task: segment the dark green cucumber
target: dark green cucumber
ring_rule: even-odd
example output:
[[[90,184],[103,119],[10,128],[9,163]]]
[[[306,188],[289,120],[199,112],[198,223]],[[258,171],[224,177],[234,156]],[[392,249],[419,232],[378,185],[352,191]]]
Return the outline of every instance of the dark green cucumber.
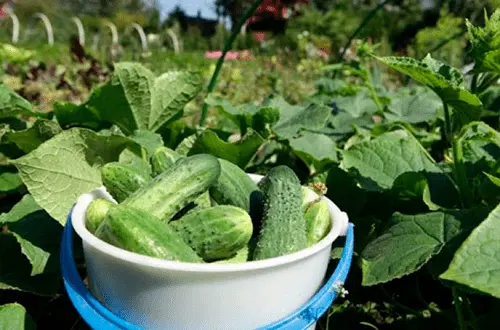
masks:
[[[220,174],[220,164],[216,157],[206,154],[199,154],[180,159],[167,170],[154,178],[150,184],[141,188],[121,203],[127,205],[141,209],[150,213],[166,222],[170,221],[174,215],[187,205],[209,189],[217,180]]]
[[[248,261],[249,251],[249,247],[245,247],[236,252],[236,253],[237,254],[232,257],[227,259],[218,260],[213,263],[220,264],[227,264],[244,263]]]
[[[210,189],[210,195],[218,204],[225,205],[231,205],[239,207],[250,213],[250,205],[251,195],[254,191],[258,191],[259,189],[256,183],[240,168],[236,165],[224,159],[219,159],[221,166],[221,173],[216,183]]]
[[[101,176],[103,184],[116,201],[120,203],[140,188],[146,185],[152,178],[132,167],[128,165],[116,162],[106,163],[100,170]]]
[[[330,230],[331,226],[331,217],[329,209],[328,204],[325,200],[319,200],[311,204],[306,211],[305,215],[306,227],[306,234],[307,242],[308,246],[312,246],[320,241],[327,235]]]
[[[136,208],[124,205],[113,205],[108,212],[104,220],[98,228],[95,235],[102,240],[110,244],[128,251],[148,256],[169,260],[173,260],[187,262],[203,262],[201,258],[197,255],[171,227],[162,223],[159,219],[147,212]]]
[[[233,256],[241,249],[247,246],[253,232],[253,227],[251,219],[248,213],[244,209],[229,205],[221,205],[212,207],[191,211],[180,219],[169,223],[183,238],[186,243],[194,249],[196,253],[206,261],[210,261],[229,258]]]
[[[151,157],[150,162],[152,168],[153,176],[156,176],[162,173],[172,166],[177,160],[184,156],[179,154],[173,150],[165,146],[161,146],[156,149]]]
[[[92,233],[96,233],[95,232],[99,226],[104,220],[107,213],[110,209],[115,204],[103,198],[99,198],[92,201],[89,205],[86,211],[86,222],[85,222],[87,230]]]
[[[304,215],[302,208],[302,191],[300,181],[293,171],[289,167],[281,165],[271,169],[259,184],[264,199],[262,225],[253,254],[253,260],[259,260],[276,257],[299,251],[307,247],[306,230]]]

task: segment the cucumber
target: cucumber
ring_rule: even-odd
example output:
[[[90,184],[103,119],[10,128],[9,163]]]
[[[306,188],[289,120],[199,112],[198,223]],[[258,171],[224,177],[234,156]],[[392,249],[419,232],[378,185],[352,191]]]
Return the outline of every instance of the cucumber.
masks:
[[[319,198],[317,194],[311,189],[307,187],[303,186],[301,187],[302,191],[302,198],[303,196],[302,204],[302,208],[304,212],[305,212],[311,203],[315,202]]]
[[[329,209],[328,204],[325,200],[321,200],[312,203],[308,208],[305,214],[306,228],[306,234],[307,242],[308,246],[312,246],[320,241],[327,235],[330,230],[331,226],[331,217]]]
[[[120,204],[122,205],[113,205],[107,213],[105,218],[95,233],[98,238],[110,244],[128,251],[148,256],[169,260],[174,260],[186,262],[202,262],[202,260],[183,240],[172,228],[162,223],[159,219],[147,212],[133,207]]]
[[[253,260],[259,260],[276,257],[299,251],[307,247],[306,230],[304,215],[302,208],[302,191],[300,182],[293,170],[286,166],[282,165],[272,168],[259,184],[264,199],[262,225],[253,254]]]
[[[227,259],[218,260],[213,263],[220,264],[227,264],[244,263],[248,261],[249,252],[249,248],[245,247],[236,252],[238,253],[232,257]]]
[[[192,202],[189,203],[172,217],[171,221],[177,220],[179,219],[188,213],[198,209],[207,208],[211,206],[212,206],[210,196],[208,191],[207,191],[203,193]]]
[[[111,207],[115,204],[103,198],[99,198],[92,201],[89,205],[86,211],[86,227],[93,235],[98,227],[104,220],[107,213]]]
[[[116,162],[106,163],[100,170],[101,176],[103,184],[116,201],[120,203],[140,188],[146,185],[153,178],[145,175],[136,169],[128,165]]]
[[[182,157],[184,157],[173,150],[165,146],[161,146],[156,149],[151,157],[150,162],[152,169],[153,175],[154,177],[162,173],[172,166],[176,161]]]
[[[178,220],[172,221],[168,224],[175,230],[194,251],[206,261],[211,261],[229,258],[235,255],[237,251],[247,246],[253,232],[253,227],[251,219],[248,213],[244,209],[229,205],[220,205],[190,212]]]
[[[220,174],[220,164],[216,157],[206,154],[199,154],[180,159],[168,169],[153,179],[151,183],[141,188],[122,202],[122,204],[131,206],[148,212],[166,222],[170,221],[174,215],[187,205],[209,189],[217,180]]]
[[[241,169],[236,165],[226,160],[218,158],[221,165],[221,173],[215,185],[210,188],[210,195],[218,204],[227,205],[231,205],[242,208],[248,212],[250,212],[250,205],[251,195],[254,191],[258,191],[259,189],[256,183]]]

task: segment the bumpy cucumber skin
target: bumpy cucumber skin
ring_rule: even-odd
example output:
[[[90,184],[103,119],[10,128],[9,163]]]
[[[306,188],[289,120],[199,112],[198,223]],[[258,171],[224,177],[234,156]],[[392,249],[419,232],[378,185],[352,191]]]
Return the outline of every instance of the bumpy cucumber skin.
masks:
[[[178,159],[184,157],[173,150],[164,146],[162,146],[157,148],[151,157],[150,162],[152,169],[153,175],[154,177],[162,173],[172,166]]]
[[[215,261],[214,263],[219,264],[231,264],[244,263],[248,261],[249,253],[249,247],[245,247],[237,251],[236,255],[230,258]]]
[[[127,198],[122,204],[127,205],[141,209],[150,213],[166,222],[170,221],[174,215],[187,205],[209,189],[217,180],[220,174],[220,164],[216,157],[206,154],[199,154],[179,159],[174,165],[153,179],[151,183],[143,187]]]
[[[128,251],[148,256],[169,260],[198,263],[203,261],[184,241],[174,230],[149,213],[126,205],[114,205],[108,212],[104,220],[95,232],[95,236],[108,243]]]
[[[259,185],[264,197],[262,227],[258,237],[255,249],[253,252],[252,260],[261,260],[281,256],[299,251],[307,247],[306,230],[304,215],[302,208],[302,191],[300,182],[294,172],[287,166],[282,165],[271,169],[267,175],[263,178]]]
[[[212,207],[191,211],[180,219],[169,223],[172,227],[196,253],[206,261],[211,261],[229,258],[233,256],[241,249],[247,246],[253,232],[253,225],[249,215],[244,209],[229,205],[220,205]]]
[[[250,212],[250,201],[252,192],[259,190],[257,184],[241,169],[236,165],[226,160],[218,158],[221,165],[221,173],[215,185],[210,188],[210,194],[214,200],[219,204],[236,206]]]
[[[86,211],[86,222],[85,222],[87,230],[93,234],[94,234],[98,227],[104,220],[107,214],[111,207],[115,204],[103,198],[99,198],[92,201],[89,205]]]
[[[331,228],[331,217],[329,209],[328,204],[325,200],[320,200],[311,204],[306,211],[305,215],[306,227],[306,234],[307,242],[308,246],[312,246],[320,241],[327,235]]]
[[[150,182],[152,178],[145,175],[136,169],[130,166],[116,162],[112,162],[104,165],[100,170],[102,181],[107,190],[114,198],[119,204],[136,191]]]

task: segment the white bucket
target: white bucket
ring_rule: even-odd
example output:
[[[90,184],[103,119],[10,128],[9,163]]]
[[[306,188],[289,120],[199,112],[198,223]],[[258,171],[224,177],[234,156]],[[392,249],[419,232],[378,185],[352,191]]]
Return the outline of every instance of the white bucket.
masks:
[[[137,254],[118,248],[99,239],[90,233],[85,226],[85,212],[92,199],[103,198],[115,201],[102,187],[78,198],[71,215],[74,229],[82,240],[90,291],[112,312],[126,321],[146,329],[169,329],[210,330],[233,329],[237,330],[254,329],[281,319],[301,307],[316,293],[323,283],[330,257],[332,243],[338,236],[345,235],[348,223],[348,216],[328,199],[323,197],[329,204],[333,224],[330,233],[316,245],[292,254],[270,259],[239,264],[203,264],[168,261]],[[248,174],[257,183],[263,176]]]

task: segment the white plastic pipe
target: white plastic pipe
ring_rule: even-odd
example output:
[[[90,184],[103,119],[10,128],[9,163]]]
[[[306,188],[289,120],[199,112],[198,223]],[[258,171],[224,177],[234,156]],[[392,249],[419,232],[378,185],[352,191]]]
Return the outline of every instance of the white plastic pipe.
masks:
[[[112,41],[113,45],[117,44],[119,43],[119,39],[118,32],[116,26],[112,22],[106,21],[105,23],[104,21],[104,25],[110,29],[112,36]]]
[[[148,44],[146,35],[143,29],[139,24],[135,23],[133,23],[127,28],[136,30],[139,35],[143,51],[146,52],[148,51]]]
[[[176,35],[173,31],[172,29],[167,29],[166,32],[168,36],[169,36],[172,41],[174,49],[174,52],[177,54],[179,54],[180,50],[179,43],[179,41]]]
[[[12,10],[8,9],[7,13],[11,19],[12,21],[13,28],[11,42],[14,44],[18,43],[20,34],[20,23],[19,19]]]
[[[48,17],[43,13],[36,13],[32,16],[39,19],[43,22],[47,33],[48,43],[48,44],[52,46],[54,43],[54,34],[52,25]]]
[[[85,44],[85,32],[84,27],[82,22],[79,18],[75,16],[76,17],[72,17],[72,21],[76,24],[78,30],[79,38],[79,42],[81,46],[84,46]]]

